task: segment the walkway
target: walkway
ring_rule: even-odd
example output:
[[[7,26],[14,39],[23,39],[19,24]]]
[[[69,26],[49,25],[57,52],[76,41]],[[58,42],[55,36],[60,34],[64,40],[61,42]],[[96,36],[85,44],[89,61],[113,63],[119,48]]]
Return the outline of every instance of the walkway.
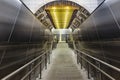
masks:
[[[50,67],[45,75],[42,80],[83,80],[83,78],[81,74],[79,68],[78,70],[77,64],[74,58],[74,54],[72,50],[69,48],[68,49],[68,44],[66,43],[58,43],[57,48],[53,51],[52,62]]]

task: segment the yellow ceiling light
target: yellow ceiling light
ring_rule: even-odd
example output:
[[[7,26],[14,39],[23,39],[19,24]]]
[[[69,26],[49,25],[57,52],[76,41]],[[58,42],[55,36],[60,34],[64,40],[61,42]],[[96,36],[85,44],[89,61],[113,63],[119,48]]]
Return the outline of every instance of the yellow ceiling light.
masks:
[[[54,24],[57,29],[63,29],[68,28],[70,21],[72,17],[73,13],[77,8],[77,7],[70,6],[66,5],[58,5],[60,6],[56,5],[57,6],[53,5],[55,6],[50,6],[45,9],[48,10],[50,15],[51,15],[52,19]]]

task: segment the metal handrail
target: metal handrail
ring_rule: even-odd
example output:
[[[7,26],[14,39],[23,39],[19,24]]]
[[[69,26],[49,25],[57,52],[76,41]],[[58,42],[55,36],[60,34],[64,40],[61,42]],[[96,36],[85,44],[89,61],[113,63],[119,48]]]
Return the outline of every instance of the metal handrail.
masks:
[[[76,49],[77,53],[78,56],[88,63],[88,64],[92,66],[96,69],[102,73],[107,77],[112,80],[116,80],[116,79],[104,71],[99,67],[98,67],[91,62],[87,60],[87,59],[82,56],[83,55],[84,55],[94,60],[99,62],[100,63],[101,63],[114,70],[118,72],[120,72],[120,69],[112,65],[101,60],[94,57],[90,55],[85,53],[86,52],[79,51],[81,50]],[[81,55],[79,54],[78,53],[81,53]],[[89,72],[88,75],[89,77]],[[82,64],[81,63],[81,65],[82,65]]]
[[[98,67],[92,63],[82,56],[82,54],[88,57],[89,58],[90,58],[108,67],[120,73],[120,68],[118,68],[104,61],[94,57],[86,53],[81,51],[76,48],[75,42],[73,42],[73,48],[76,52],[77,51],[77,64],[78,62],[78,56],[81,57],[81,61],[83,58],[85,62],[86,60],[87,63],[95,68],[102,73],[107,77],[112,80],[117,80],[110,75],[104,71],[99,67]],[[90,78],[89,73],[89,69],[88,72],[88,78]],[[81,69],[82,67],[82,60],[81,62]],[[81,55],[79,54],[78,53],[81,53]]]
[[[92,66],[98,70],[110,79],[113,80],[117,80],[111,76],[107,73],[95,65],[83,57],[79,55],[79,56]]]
[[[45,60],[45,58],[43,59],[33,68],[24,76],[20,79],[22,80],[25,80],[27,76],[28,77],[40,64]]]
[[[76,49],[77,51],[87,56],[88,57],[93,59],[109,67],[119,72],[120,72],[120,69],[112,65],[101,60],[94,57],[90,55],[85,53],[85,52],[80,51]]]
[[[37,57],[23,66],[9,74],[0,80],[7,80],[14,76],[16,74],[23,70],[23,69],[27,67],[34,62],[39,59],[44,55],[47,54],[47,53],[49,50],[45,52],[41,55]]]

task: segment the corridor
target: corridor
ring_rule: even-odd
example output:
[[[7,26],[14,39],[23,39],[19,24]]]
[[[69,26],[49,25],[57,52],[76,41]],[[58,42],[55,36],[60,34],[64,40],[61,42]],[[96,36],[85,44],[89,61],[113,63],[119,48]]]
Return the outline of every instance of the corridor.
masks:
[[[120,80],[120,0],[0,0],[0,80]]]

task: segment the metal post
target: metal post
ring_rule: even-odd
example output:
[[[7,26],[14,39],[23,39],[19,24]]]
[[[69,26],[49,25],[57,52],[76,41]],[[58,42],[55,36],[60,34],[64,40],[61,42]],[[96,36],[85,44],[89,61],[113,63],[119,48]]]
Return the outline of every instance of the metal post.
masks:
[[[100,80],[102,80],[102,74],[103,73],[99,72],[99,76]],[[101,64],[99,62],[99,67],[101,70]]]
[[[82,62],[82,53],[80,53],[81,55],[81,70],[83,65]]]
[[[100,75],[101,73],[100,78],[100,80],[103,80],[103,76],[101,72]]]
[[[40,67],[40,73],[39,71],[40,74],[39,79],[43,78],[42,77],[42,62],[39,67]]]
[[[90,79],[90,69],[89,65],[90,67],[89,63],[87,63],[88,67],[87,66],[88,70],[88,79]]]
[[[102,73],[100,71],[100,80],[102,80]]]
[[[47,69],[47,52],[45,55],[45,69]]]
[[[43,78],[42,77],[42,64],[41,62],[39,66],[39,79]],[[42,61],[42,56],[40,59],[40,62]]]
[[[49,50],[48,56],[49,60],[49,65],[50,63],[50,52]]]
[[[31,69],[31,65],[29,65],[29,72]],[[29,80],[31,80],[31,73],[29,76]]]
[[[76,50],[77,56],[77,64],[79,64],[79,59],[78,52]]]

